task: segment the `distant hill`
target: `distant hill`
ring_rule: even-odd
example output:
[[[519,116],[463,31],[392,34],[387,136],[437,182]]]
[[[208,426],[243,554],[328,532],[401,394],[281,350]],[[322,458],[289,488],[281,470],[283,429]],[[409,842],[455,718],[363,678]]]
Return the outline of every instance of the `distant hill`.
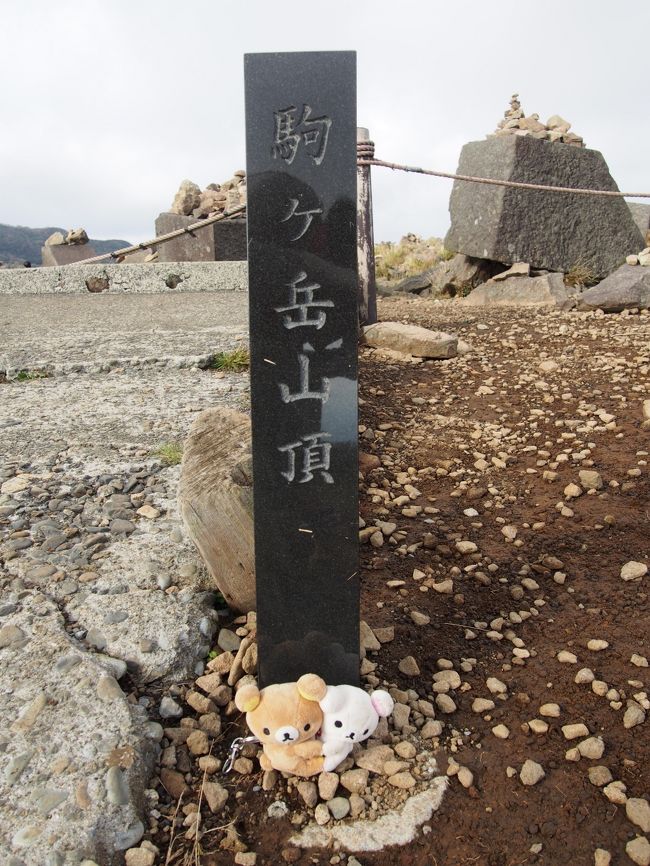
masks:
[[[33,228],[0,224],[0,262],[4,263],[29,261],[34,265],[39,265],[41,261],[41,248],[46,240],[53,232],[60,231],[65,235],[68,230],[58,227]],[[90,239],[89,243],[98,255],[116,250],[130,245],[129,241],[116,239],[102,240]]]

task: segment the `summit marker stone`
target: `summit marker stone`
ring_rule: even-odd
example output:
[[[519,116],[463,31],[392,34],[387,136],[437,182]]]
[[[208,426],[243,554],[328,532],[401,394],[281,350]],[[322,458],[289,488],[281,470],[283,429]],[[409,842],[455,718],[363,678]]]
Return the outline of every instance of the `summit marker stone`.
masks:
[[[358,331],[356,241],[356,61],[354,52],[320,52],[245,56],[248,202],[248,238],[255,557],[260,685],[295,680],[309,671],[320,675],[329,683],[359,683],[359,651],[357,373]]]

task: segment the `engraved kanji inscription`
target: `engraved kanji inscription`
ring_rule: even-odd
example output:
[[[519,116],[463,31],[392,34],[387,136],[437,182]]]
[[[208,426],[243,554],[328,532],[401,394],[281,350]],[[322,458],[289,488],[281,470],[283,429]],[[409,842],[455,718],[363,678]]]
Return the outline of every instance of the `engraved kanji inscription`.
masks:
[[[301,440],[279,447],[278,451],[286,453],[288,458],[288,469],[281,473],[289,483],[296,481],[296,470],[301,474],[296,483],[305,483],[311,481],[314,477],[314,473],[318,472],[321,478],[328,484],[335,483],[330,471],[330,461],[331,443],[327,441],[331,435],[327,433],[320,432],[302,436]]]
[[[309,381],[309,358],[307,353],[315,351],[309,343],[304,343],[302,349],[304,350],[298,355],[299,363],[299,391],[291,393],[289,386],[284,383],[278,383],[280,388],[281,398],[284,403],[289,403],[305,399],[317,399],[324,403],[328,401],[330,390],[330,379],[324,376],[321,380],[322,391],[310,390]]]
[[[306,285],[298,285],[308,279],[306,272],[302,271],[287,285],[290,291],[290,305],[274,308],[276,312],[289,314],[282,317],[284,328],[291,329],[298,327],[314,327],[318,330],[322,328],[326,321],[326,315],[322,309],[335,307],[331,300],[314,300],[314,292],[321,288],[318,283],[310,283]]]
[[[313,220],[315,214],[322,214],[322,208],[316,208],[304,210],[297,210],[300,203],[298,199],[290,198],[290,206],[287,215],[279,222],[287,222],[294,218],[304,218],[302,226],[298,233],[289,240],[295,242],[304,236],[309,228]]]
[[[275,126],[275,136],[272,152],[274,158],[280,157],[287,165],[291,165],[295,158],[301,142],[315,165],[321,165],[326,153],[332,120],[326,116],[311,118],[312,107],[304,103],[299,118],[297,106],[292,105],[274,112]]]

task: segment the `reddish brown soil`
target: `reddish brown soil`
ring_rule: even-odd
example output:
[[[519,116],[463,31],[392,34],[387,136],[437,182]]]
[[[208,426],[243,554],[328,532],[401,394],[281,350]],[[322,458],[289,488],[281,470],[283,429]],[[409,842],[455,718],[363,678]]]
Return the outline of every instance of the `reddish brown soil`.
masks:
[[[603,317],[508,310],[476,312],[457,303],[436,304],[422,300],[391,300],[382,303],[381,318],[407,321],[462,335],[477,351],[461,359],[412,365],[383,359],[365,350],[361,362],[361,394],[362,450],[395,464],[367,473],[361,486],[361,514],[369,525],[377,518],[396,522],[410,546],[432,532],[436,545],[403,555],[392,545],[361,547],[363,618],[373,627],[394,625],[396,639],[371,655],[379,680],[429,696],[437,658],[451,659],[457,671],[463,658],[477,658],[475,670],[460,675],[472,689],[453,694],[459,709],[451,715],[435,714],[447,724],[439,746],[439,764],[445,770],[453,730],[463,739],[454,758],[474,773],[474,786],[467,791],[454,778],[427,835],[420,835],[407,847],[354,855],[365,866],[516,866],[535,862],[556,866],[589,866],[598,847],[611,851],[614,864],[628,863],[624,844],[642,832],[587,779],[588,767],[604,764],[635,798],[650,795],[648,722],[626,731],[622,721],[627,699],[650,686],[649,670],[630,664],[631,654],[650,655],[649,575],[636,582],[622,582],[619,569],[629,560],[647,562],[650,551],[650,483],[647,464],[650,436],[642,423],[641,400],[650,397],[650,317]],[[272,796],[255,790],[260,774],[227,783],[242,794],[230,817],[249,850],[257,852],[257,865],[283,863],[281,852],[292,829],[289,821],[270,822],[265,813]],[[422,494],[414,503],[439,509],[439,513],[405,517],[397,507],[382,515],[368,491],[412,467],[421,472],[412,481]],[[530,608],[539,614],[512,628],[532,655],[521,665],[513,665],[509,641],[493,642],[482,629],[468,642],[464,627]],[[602,735],[607,748],[599,761],[567,762],[561,725],[584,721],[592,735]],[[604,489],[568,502],[575,516],[563,517],[555,507],[581,468],[594,468],[604,477]],[[471,711],[473,698],[488,696],[486,677],[497,677],[507,684],[509,697],[485,718]],[[461,569],[450,595],[422,591],[412,576],[414,568],[429,570],[438,582],[455,566]],[[573,677],[584,666],[622,693],[619,710]],[[521,729],[547,701],[560,704],[561,714],[542,736]],[[518,771],[528,757],[542,764],[547,776],[532,788],[505,774],[509,765]],[[532,445],[551,453],[546,464],[565,448],[570,458],[557,466],[557,480],[544,480],[539,454],[522,449]],[[215,834],[201,864],[233,863],[233,853],[217,849],[222,832]],[[330,850],[296,852],[298,864],[328,864],[337,852]],[[414,655],[423,673],[415,682],[398,671],[398,661],[406,655]],[[506,468],[473,469],[477,451],[489,462],[500,451],[508,454]],[[514,599],[524,564],[540,587]],[[485,586],[464,568],[473,564],[485,573],[490,562],[498,566]],[[505,540],[498,517],[517,527],[520,548]],[[477,543],[477,554],[461,556],[453,546],[459,538]],[[413,608],[431,616],[430,626],[414,626],[409,614]],[[565,648],[578,655],[578,664],[560,664],[554,657]],[[560,364],[557,371],[541,373],[538,368],[545,353]],[[610,648],[598,653],[585,648],[589,638],[606,639]],[[608,429],[594,413],[597,408],[615,415],[615,427]],[[590,433],[558,422],[597,420]],[[490,731],[499,722],[511,729],[508,740],[498,740]],[[485,423],[510,428],[498,444]],[[567,574],[564,586],[552,581],[556,570]],[[388,588],[387,580],[404,579],[404,588]],[[583,460],[571,457],[594,443]],[[488,381],[493,394],[475,394]],[[470,506],[480,512],[477,518],[462,514]],[[563,565],[545,563],[545,556],[558,558]],[[291,806],[302,806],[294,793]]]

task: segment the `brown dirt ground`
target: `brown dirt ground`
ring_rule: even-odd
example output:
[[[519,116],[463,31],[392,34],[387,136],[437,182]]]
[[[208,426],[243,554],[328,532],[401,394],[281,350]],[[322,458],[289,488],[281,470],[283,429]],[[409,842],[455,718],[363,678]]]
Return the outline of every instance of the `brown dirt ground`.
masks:
[[[379,680],[429,696],[437,658],[451,659],[457,671],[463,658],[477,658],[474,670],[460,675],[470,688],[453,694],[459,709],[450,716],[435,714],[447,724],[439,743],[439,763],[444,771],[454,741],[455,758],[474,772],[474,786],[467,791],[454,778],[427,835],[419,835],[409,846],[355,855],[363,866],[515,866],[538,863],[554,866],[589,866],[598,847],[611,851],[614,865],[630,862],[624,851],[626,842],[642,832],[588,780],[588,767],[603,764],[628,787],[628,796],[650,797],[648,722],[626,731],[622,719],[627,700],[650,685],[648,670],[630,664],[631,654],[649,655],[650,615],[648,576],[637,582],[622,582],[619,569],[628,559],[648,562],[650,533],[649,430],[643,426],[641,401],[650,397],[650,318],[519,310],[477,310],[458,303],[399,298],[381,301],[379,318],[405,321],[459,334],[476,350],[463,358],[415,365],[381,358],[365,349],[361,357],[361,449],[382,459],[384,469],[368,472],[361,485],[361,514],[368,525],[378,518],[395,521],[407,534],[404,546],[421,542],[425,533],[433,533],[434,544],[401,554],[390,542],[378,549],[362,544],[362,616],[373,627],[394,625],[396,639],[371,655]],[[284,862],[280,854],[292,829],[288,820],[270,822],[265,813],[272,796],[259,790],[260,773],[226,783],[242,793],[229,814],[243,842],[258,855],[257,866]],[[384,512],[372,489],[411,467],[415,468],[416,504],[439,510],[406,518],[397,507]],[[567,762],[561,725],[584,721],[592,735],[602,735],[606,748],[600,761]],[[538,613],[513,628],[532,656],[513,664],[511,642],[490,640],[484,624],[521,609]],[[558,512],[564,489],[585,468],[594,468],[604,477],[603,489],[568,502],[573,517]],[[474,697],[490,697],[484,681],[492,675],[508,685],[508,698],[483,717],[470,710]],[[583,666],[620,692],[620,710],[573,678]],[[560,704],[561,718],[549,718],[549,732],[538,736],[522,727],[547,701]],[[505,774],[508,766],[519,770],[528,757],[542,764],[547,776],[532,788]],[[222,830],[204,839],[202,866],[232,864],[234,853],[218,849]],[[441,594],[412,580],[414,567],[439,580],[453,576],[453,594]],[[338,862],[332,849],[296,852],[300,866]],[[400,674],[397,662],[406,655],[416,656],[422,673],[416,681]],[[475,542],[478,553],[462,556],[453,546],[458,538]],[[516,525],[521,547],[507,541],[500,531],[503,524]],[[555,467],[557,479],[545,481],[543,474],[561,451],[569,458]],[[430,626],[414,626],[409,614],[413,608],[431,616]],[[578,664],[560,664],[554,656],[565,648],[578,655]],[[524,589],[519,583],[524,565],[540,588]],[[610,643],[604,652],[591,652],[585,645],[593,637]],[[508,740],[496,739],[490,729],[501,722],[511,730]],[[545,357],[557,361],[558,370],[541,373],[538,365]],[[484,454],[490,468],[477,471],[475,451]],[[470,641],[465,632],[476,622],[483,623]],[[563,586],[552,580],[556,570],[567,574]],[[386,583],[397,578],[406,581],[402,588],[389,588]],[[602,410],[616,417],[607,423],[595,413]],[[161,813],[171,811],[161,788]],[[489,584],[477,581],[475,572],[489,575]],[[505,468],[490,463],[501,452]],[[167,834],[153,839],[165,850]],[[476,508],[478,516],[464,516],[466,508]]]

